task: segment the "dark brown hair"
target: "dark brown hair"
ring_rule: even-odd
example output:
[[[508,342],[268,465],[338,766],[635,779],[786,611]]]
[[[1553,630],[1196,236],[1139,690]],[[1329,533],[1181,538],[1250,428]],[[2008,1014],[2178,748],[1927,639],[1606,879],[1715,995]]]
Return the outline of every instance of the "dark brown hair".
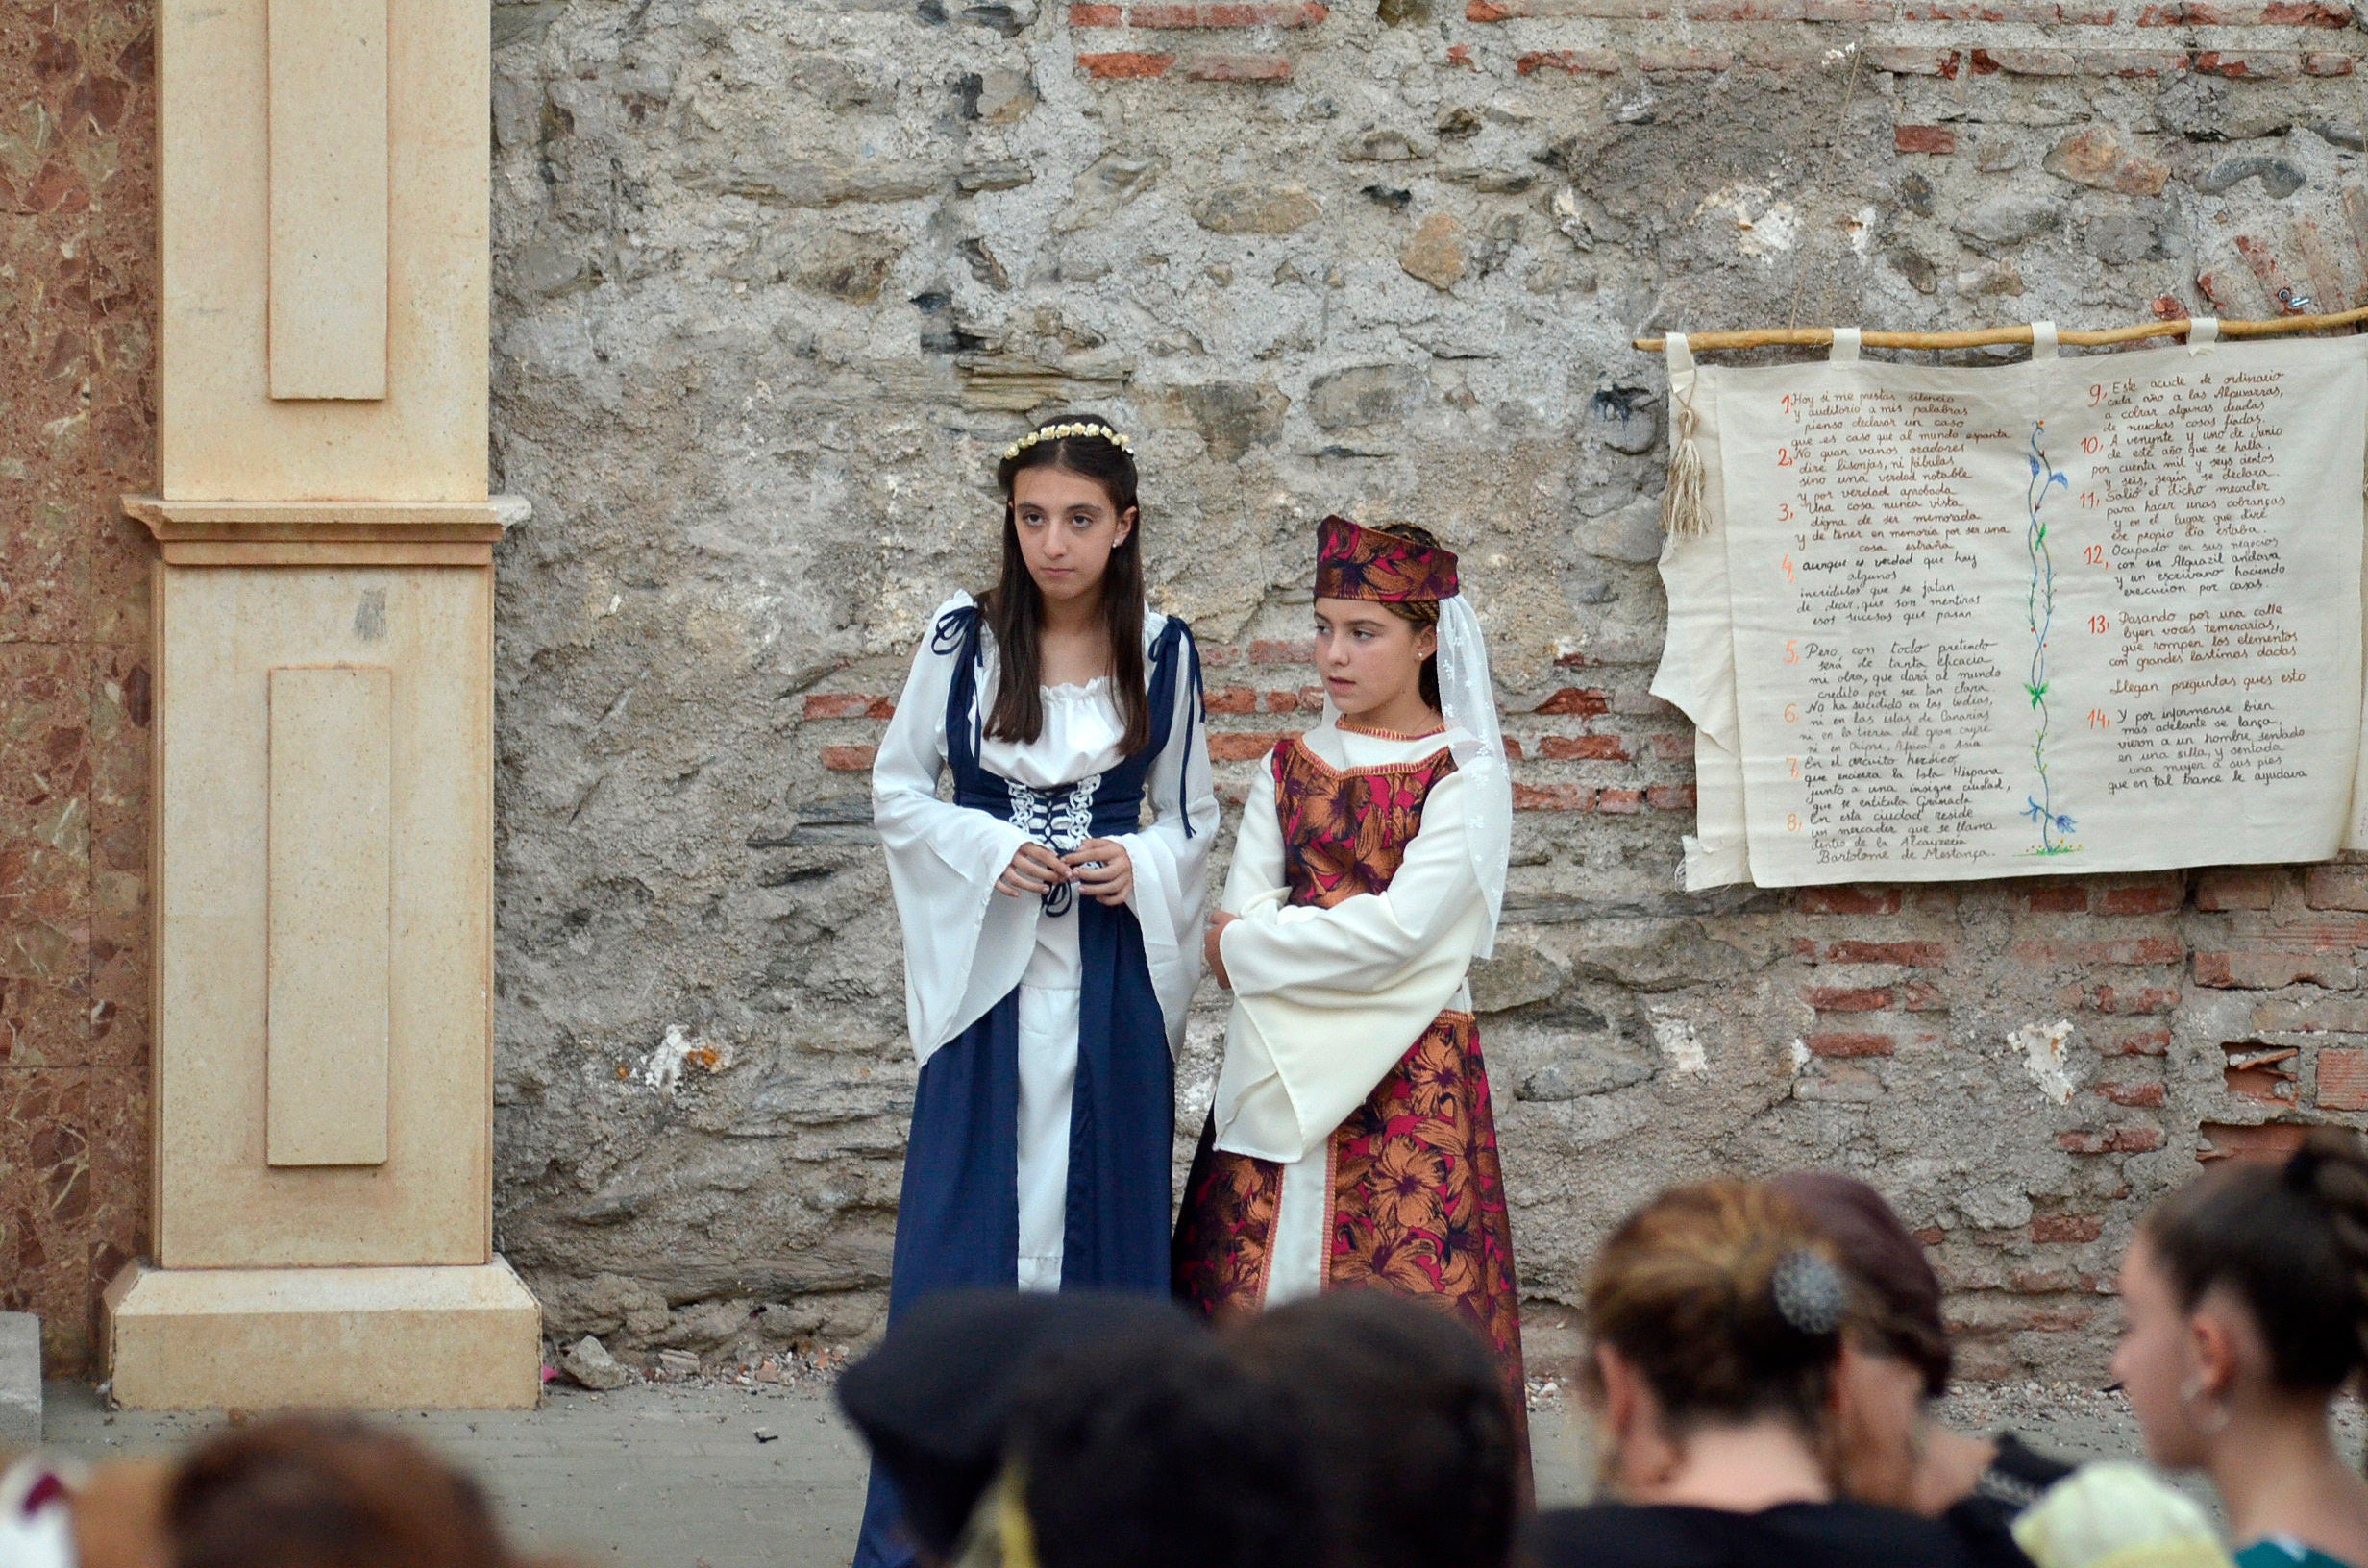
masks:
[[[1521,1503],[1521,1457],[1506,1384],[1488,1346],[1467,1321],[1371,1288],[1330,1291],[1246,1320],[1229,1337],[1243,1363],[1293,1392],[1306,1421],[1323,1516],[1324,1552],[1313,1556],[1329,1568],[1504,1568]]]
[[[1782,1174],[1767,1184],[1794,1202],[1835,1249],[1839,1264],[1858,1286],[1864,1310],[1863,1334],[1875,1348],[1921,1370],[1928,1398],[1945,1394],[1952,1371],[1952,1352],[1942,1314],[1942,1288],[1921,1243],[1908,1232],[1881,1192],[1863,1182],[1835,1172],[1813,1171]]]
[[[2231,1290],[2254,1319],[2271,1355],[2273,1379],[2288,1391],[2331,1392],[2368,1362],[2368,1155],[2356,1133],[2321,1126],[2283,1163],[2234,1162],[2199,1177],[2156,1206],[2142,1223],[2142,1233],[2185,1309],[2191,1311],[2215,1287]]]
[[[1109,645],[1111,691],[1124,726],[1121,751],[1130,756],[1150,745],[1151,720],[1145,674],[1145,594],[1136,467],[1129,453],[1098,434],[1047,437],[1000,460],[996,478],[1006,506],[999,581],[981,600],[982,612],[1001,660],[999,689],[985,727],[991,737],[1023,744],[1034,743],[1043,730],[1040,628],[1043,602],[1020,547],[1013,496],[1015,477],[1030,468],[1055,468],[1099,483],[1119,517],[1139,510],[1127,538],[1112,550],[1099,589],[1104,627]],[[1072,423],[1116,429],[1096,414],[1065,414],[1039,426],[1039,430]]]
[[[1417,627],[1437,627],[1440,618],[1439,604],[1434,600],[1385,601],[1386,607]],[[1442,542],[1427,529],[1410,523],[1396,523],[1378,526],[1371,530],[1411,541],[1431,550],[1443,549]],[[1423,659],[1419,674],[1419,688],[1422,700],[1435,710],[1442,708],[1435,652]]]
[[[475,1482],[414,1441],[338,1416],[282,1416],[222,1433],[191,1451],[172,1479],[164,1507],[173,1568],[507,1568],[515,1560],[505,1546],[484,1495]]]
[[[1649,1384],[1674,1433],[1775,1414],[1814,1439],[1822,1439],[1831,1376],[1840,1350],[1840,1332],[1807,1332],[1778,1304],[1778,1275],[1802,1252],[1833,1266],[1832,1249],[1793,1201],[1766,1186],[1724,1179],[1669,1189],[1628,1217],[1603,1246],[1591,1269],[1584,1298],[1588,1326],[1596,1342],[1612,1345]]]

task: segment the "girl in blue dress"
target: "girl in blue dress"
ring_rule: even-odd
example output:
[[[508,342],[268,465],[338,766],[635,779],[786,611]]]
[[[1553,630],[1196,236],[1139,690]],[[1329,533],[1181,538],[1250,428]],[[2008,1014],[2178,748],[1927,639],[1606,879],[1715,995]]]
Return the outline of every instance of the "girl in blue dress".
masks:
[[[1005,503],[999,581],[982,600],[959,592],[942,605],[921,646],[874,768],[875,810],[904,938],[909,1035],[921,1060],[892,1265],[890,1318],[928,1293],[964,1286],[1167,1291],[1175,1050],[1200,967],[1206,859],[1220,817],[1207,760],[1197,653],[1186,624],[1146,606],[1135,467],[1127,439],[1100,418],[1073,416],[1040,427],[1007,450],[997,474]],[[891,1490],[876,1470],[855,1561],[862,1568],[909,1562]]]

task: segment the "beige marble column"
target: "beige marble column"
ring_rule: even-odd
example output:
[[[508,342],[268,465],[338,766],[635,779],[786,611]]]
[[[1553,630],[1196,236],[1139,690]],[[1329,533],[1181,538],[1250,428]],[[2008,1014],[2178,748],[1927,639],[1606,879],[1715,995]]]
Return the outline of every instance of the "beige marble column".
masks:
[[[525,506],[486,492],[488,29],[473,0],[160,0],[161,167],[160,496],[125,499],[156,538],[154,1257],[130,1266],[106,1294],[115,1396],[130,1406],[516,1406],[538,1397],[539,1311],[491,1243],[491,853],[493,546]]]

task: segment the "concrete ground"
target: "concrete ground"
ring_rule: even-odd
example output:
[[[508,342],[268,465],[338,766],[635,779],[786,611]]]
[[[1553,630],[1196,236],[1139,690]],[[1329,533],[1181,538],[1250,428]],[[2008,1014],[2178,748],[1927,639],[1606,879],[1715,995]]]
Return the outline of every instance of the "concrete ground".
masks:
[[[639,1384],[603,1395],[556,1386],[533,1411],[401,1412],[382,1419],[431,1443],[481,1477],[521,1546],[594,1568],[843,1568],[851,1556],[867,1471],[858,1442],[840,1420],[826,1382],[810,1379],[791,1385],[741,1387],[711,1382]],[[2011,1427],[2040,1449],[2077,1458],[2131,1455],[2138,1440],[2124,1400],[2084,1389],[2019,1384],[1960,1393],[1947,1406],[1951,1418],[1975,1431]],[[221,1423],[221,1412],[161,1413],[109,1409],[87,1385],[52,1382],[45,1392],[47,1437],[51,1446],[93,1459],[166,1454]],[[1533,1418],[1539,1496],[1545,1507],[1584,1499],[1592,1461],[1584,1428],[1566,1393],[1542,1397]],[[2347,1435],[2356,1444],[2360,1425],[2356,1409],[2346,1415]]]

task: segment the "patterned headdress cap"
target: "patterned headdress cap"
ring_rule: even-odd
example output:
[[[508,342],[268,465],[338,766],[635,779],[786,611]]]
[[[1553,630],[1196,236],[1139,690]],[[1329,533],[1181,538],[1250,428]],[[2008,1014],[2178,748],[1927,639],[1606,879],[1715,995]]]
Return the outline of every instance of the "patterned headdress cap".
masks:
[[[1437,601],[1459,594],[1458,560],[1454,552],[1366,527],[1346,518],[1333,514],[1320,524],[1315,595],[1320,598],[1352,599],[1385,602]]]

